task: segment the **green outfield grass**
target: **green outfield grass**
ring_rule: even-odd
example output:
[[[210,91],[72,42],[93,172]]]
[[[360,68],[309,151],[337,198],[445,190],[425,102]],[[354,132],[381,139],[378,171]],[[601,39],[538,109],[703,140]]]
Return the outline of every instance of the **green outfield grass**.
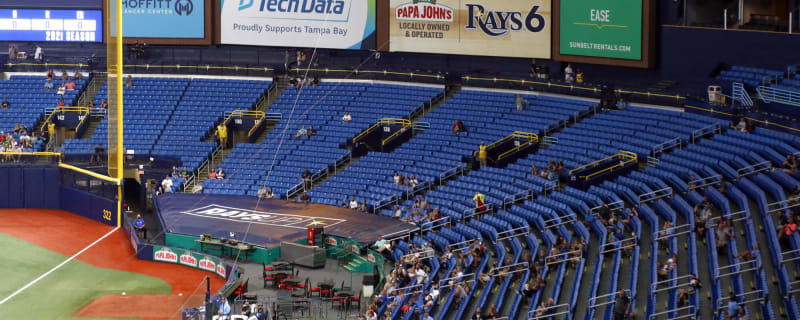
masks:
[[[160,279],[133,273],[95,267],[77,260],[73,260],[60,268],[0,306],[0,312],[2,319],[84,319],[100,319],[73,316],[76,312],[100,296],[125,292],[129,294],[170,294],[171,286]],[[0,300],[4,299],[17,290],[68,258],[62,255],[5,234],[0,233],[0,250],[3,254],[0,264]]]

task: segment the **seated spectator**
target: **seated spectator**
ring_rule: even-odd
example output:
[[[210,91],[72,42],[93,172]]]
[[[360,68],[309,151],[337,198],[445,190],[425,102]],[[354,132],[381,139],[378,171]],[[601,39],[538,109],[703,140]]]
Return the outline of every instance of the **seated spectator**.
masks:
[[[402,217],[402,210],[399,206],[395,206],[394,210],[394,214],[393,216],[394,218],[398,218]]]
[[[309,125],[309,127],[307,131],[307,137],[309,137],[309,138],[315,135],[316,135],[317,131],[314,129],[312,125]]]
[[[742,132],[746,132],[747,124],[745,117],[739,117],[738,121],[734,123],[731,124],[731,128],[735,129]]]
[[[668,237],[674,234],[674,230],[673,225],[671,221],[666,221],[664,225],[662,230],[659,233],[659,240],[660,244],[664,249],[669,250],[669,248],[667,244]]]
[[[208,178],[211,179],[216,179],[216,172],[212,170],[212,171],[209,172],[209,174]]]
[[[314,77],[311,84],[313,86],[311,87],[316,87],[320,85],[320,80],[318,76],[314,76]]]
[[[47,72],[46,77],[46,79],[49,80],[53,80],[55,79],[55,75],[53,70],[51,69]]]
[[[620,97],[616,104],[616,108],[619,110],[624,110],[626,107],[627,109],[628,104],[622,97]]]
[[[91,101],[89,101],[87,105],[87,108],[91,109],[95,109],[96,108],[93,102]]]
[[[179,175],[183,178],[185,179],[189,177],[189,173],[186,166],[185,165]]]
[[[59,99],[59,100],[58,106],[62,106],[61,107],[65,106],[65,102],[63,97],[62,95]]]
[[[219,166],[216,171],[216,178],[219,179],[223,179],[225,178],[225,174],[222,167],[220,166]]]
[[[571,64],[569,64],[565,67],[564,74],[565,79],[564,77],[565,82],[570,83],[571,83],[575,80],[574,75],[574,71]]]
[[[133,225],[137,232],[142,234],[141,238],[146,239],[147,237],[147,233],[145,222],[139,213],[137,216],[135,220],[133,221]]]
[[[128,75],[128,76],[125,81],[124,84],[125,87],[133,87],[134,85],[132,79],[132,75]]]
[[[466,132],[466,129],[462,121],[460,120],[456,120],[452,128],[453,133],[457,135],[462,132]]]
[[[342,201],[340,206],[343,208],[349,208],[349,203],[347,197],[344,197]]]
[[[355,198],[356,197],[351,197],[351,199],[349,203],[349,208],[354,210],[358,208],[359,205]]]
[[[305,204],[309,204],[311,200],[311,199],[310,195],[306,194],[308,193],[304,191],[302,195],[299,197],[298,201]]]
[[[351,122],[352,120],[352,118],[349,112],[350,111],[345,111],[345,113],[343,117],[342,116],[342,121],[345,122]]]
[[[297,78],[298,77],[293,76],[289,81],[288,84],[297,88],[299,88],[300,84],[300,83]]]
[[[18,134],[20,133],[20,126],[19,124],[15,124],[15,125],[12,131],[13,133]]]
[[[64,81],[70,80],[69,79],[69,77],[66,71],[63,71],[59,79],[59,80]]]
[[[102,162],[103,155],[105,152],[105,150],[101,144],[99,144],[94,148],[94,152],[95,152],[91,157],[90,162],[95,162],[95,161],[99,163]]]
[[[272,187],[269,187],[269,188],[265,190],[265,186],[263,184],[258,192],[258,196],[259,198],[268,199],[273,199],[274,197],[274,193]]]
[[[3,101],[1,105],[0,103],[0,107],[4,109],[8,109],[12,106],[11,105],[8,101],[7,98],[3,98]]]
[[[47,79],[47,80],[44,85],[44,89],[46,90],[50,90],[54,89],[54,86],[51,79]]]
[[[71,81],[73,80],[66,80],[68,81],[64,84],[64,88],[67,90],[75,90],[76,86],[74,82]]]
[[[81,80],[83,76],[81,72],[78,70],[76,70],[73,76],[73,80],[77,81]]]
[[[782,170],[788,174],[792,175],[796,175],[798,171],[798,163],[797,156],[793,154],[789,154],[791,155],[788,155],[786,160],[783,162],[783,166]]]
[[[303,173],[301,174],[301,178],[304,184],[304,189],[309,190],[311,189],[312,183],[312,175],[308,168],[305,168]]]
[[[401,174],[400,179],[398,184],[401,185],[405,185],[403,186],[407,185],[407,183],[408,177],[403,175],[402,176]]]
[[[297,134],[296,132],[295,139],[296,139],[302,136],[307,136],[308,134],[308,132],[304,124],[299,130],[298,128]]]
[[[516,94],[515,105],[516,105],[516,109],[522,111],[527,106],[527,102],[526,101],[520,94]]]
[[[360,212],[366,213],[368,208],[367,205],[365,198],[358,207],[357,210]]]
[[[161,185],[165,193],[166,192],[172,192],[173,182],[169,175],[167,175],[162,181]]]
[[[797,231],[797,225],[791,220],[792,218],[785,216],[781,216],[781,223],[778,227],[778,239],[781,246],[783,250],[787,250],[792,249],[791,242],[790,240],[793,234],[793,233]]]
[[[400,179],[401,179],[399,174],[396,170],[393,175],[393,183],[399,185],[400,183]]]
[[[99,107],[102,109],[107,109],[108,107],[108,103],[103,99],[101,99],[101,102]]]
[[[408,183],[409,187],[413,188],[420,184],[419,183],[415,175],[412,175],[411,179],[409,179]]]
[[[736,257],[744,261],[750,261],[755,260],[760,256],[760,252],[758,244],[756,244],[753,248],[752,250],[746,250],[737,255]]]

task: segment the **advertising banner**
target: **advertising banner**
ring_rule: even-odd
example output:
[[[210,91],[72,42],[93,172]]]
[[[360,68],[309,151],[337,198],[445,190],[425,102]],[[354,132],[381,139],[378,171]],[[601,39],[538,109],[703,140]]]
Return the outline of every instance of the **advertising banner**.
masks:
[[[153,261],[177,264],[198,269],[214,273],[225,279],[227,274],[225,264],[220,259],[215,257],[181,249],[154,245],[153,248]]]
[[[390,51],[396,51],[494,56],[536,58],[550,58],[551,28],[551,0],[508,0],[500,1],[478,0],[390,0]]]
[[[122,0],[123,12],[123,35],[127,38],[172,38],[201,39],[205,37],[205,5],[204,0]]]
[[[371,50],[376,48],[375,33],[376,0],[222,0],[220,34],[222,43],[230,44],[269,46],[314,47],[340,49],[358,49]]]
[[[570,55],[638,60],[642,59],[642,23],[643,7],[642,0],[560,0],[560,25],[559,54]]]

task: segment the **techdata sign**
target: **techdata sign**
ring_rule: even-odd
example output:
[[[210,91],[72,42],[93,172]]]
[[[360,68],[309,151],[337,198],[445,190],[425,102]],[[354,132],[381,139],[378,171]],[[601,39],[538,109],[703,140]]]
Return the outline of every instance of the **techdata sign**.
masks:
[[[376,48],[375,33],[376,0],[222,0],[220,33],[222,43],[229,44],[271,46],[312,47],[343,49],[359,49],[370,50]]]
[[[123,31],[124,37],[141,38],[170,38],[201,39],[205,37],[205,7],[204,0],[122,0],[123,12]]]
[[[501,1],[479,0],[391,0],[390,21],[390,51],[396,51],[514,57],[537,58],[550,58],[550,32],[551,0],[505,0]]]
[[[638,60],[642,59],[642,17],[643,13],[642,0],[560,0],[560,29],[559,54],[570,55]]]

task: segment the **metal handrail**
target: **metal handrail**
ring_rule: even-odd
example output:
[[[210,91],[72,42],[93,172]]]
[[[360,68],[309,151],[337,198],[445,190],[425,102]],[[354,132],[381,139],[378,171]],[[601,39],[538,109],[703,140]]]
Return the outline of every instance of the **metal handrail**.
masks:
[[[683,287],[691,285],[691,275],[684,275],[686,276],[681,276],[674,278],[659,281],[651,283],[650,287],[651,291],[650,294],[652,295],[664,291],[672,290]],[[682,280],[683,279],[689,279],[690,281],[683,284],[678,284],[674,285],[664,288],[658,288],[659,284],[670,283],[674,281]]]
[[[761,260],[756,258],[752,260],[746,261],[719,267],[714,271],[714,276],[715,280],[724,277],[740,274],[751,271],[760,270],[761,268]],[[752,264],[753,262],[757,265],[754,267],[742,269],[735,271],[720,274],[721,271],[728,270],[732,268],[738,267],[740,266]]]
[[[673,191],[671,187],[661,189],[657,190],[647,193],[639,195],[639,204],[657,200],[662,198],[669,197],[673,197]]]
[[[679,136],[675,138],[671,139],[656,145],[652,148],[652,155],[656,155],[660,153],[665,152],[677,146],[679,149],[682,148],[682,140]]]
[[[591,305],[590,305],[589,309],[594,309],[600,307],[616,303],[616,295],[617,297],[619,291],[615,292],[614,292],[598,296],[588,298]],[[602,302],[598,304],[595,303],[596,300],[609,297],[612,296],[615,298],[613,300]],[[623,291],[628,295],[630,295],[631,290],[629,289],[624,289]]]
[[[721,133],[721,127],[719,123],[715,123],[692,131],[691,139],[692,143],[695,143],[697,138],[705,135],[709,133]],[[709,129],[711,129],[711,131],[707,132],[705,131]]]
[[[556,310],[564,308],[567,310],[559,312],[544,314],[538,316],[534,314],[538,311],[538,308],[533,310],[528,310],[528,320],[533,320],[546,319],[557,316],[562,315],[567,315],[567,319],[571,318],[571,304],[562,304],[556,305],[541,309],[546,312],[550,310]]]
[[[779,213],[786,210],[796,207],[800,206],[800,196],[792,198],[767,204],[767,214]]]
[[[485,203],[487,204],[484,204],[485,209],[483,210],[478,210],[478,208],[468,209],[466,209],[463,213],[462,218],[462,222],[469,218],[479,214],[488,213],[494,211],[494,204],[490,203]],[[469,211],[473,212],[471,214],[467,214],[467,212],[471,212]]]
[[[615,247],[601,251],[600,253],[603,254],[619,251],[635,247],[638,245],[637,242],[638,239],[635,237],[632,237],[610,243],[608,244],[612,245],[621,244],[621,246],[617,247]],[[624,243],[628,242],[628,244]]]
[[[581,250],[572,250],[574,251],[570,251],[548,256],[545,259],[545,264],[548,265],[558,264],[559,263],[566,262],[573,259],[574,258],[562,259],[558,259],[558,257],[566,256],[570,257],[568,256],[575,253],[580,253],[580,258],[584,257],[583,256],[583,251]]]
[[[659,231],[653,232],[653,240],[659,240],[666,239],[678,236],[692,232],[692,228],[690,224],[682,224],[684,225],[675,226]],[[667,230],[671,230],[674,232],[671,234],[669,234],[662,236],[659,234]],[[677,231],[682,229],[686,229],[687,230]]]
[[[385,207],[398,202],[402,196],[402,193],[397,194],[391,195],[383,199],[378,200],[373,206],[373,213],[377,213],[377,212]]]
[[[564,225],[568,224],[573,223],[577,220],[577,216],[573,213],[571,214],[570,214],[551,219],[546,220],[544,221],[545,227],[545,229],[550,229],[558,227]],[[556,221],[560,221],[554,224],[550,224],[550,223]]]
[[[780,253],[779,262],[782,265],[786,263],[798,260],[800,260],[800,257],[799,257],[784,258],[784,256],[791,256],[795,254],[800,253],[800,249],[792,249],[794,250],[790,250],[784,251]]]
[[[444,216],[444,217],[430,221],[422,223],[421,226],[427,225],[430,224],[430,228],[421,228],[420,231],[423,232],[433,230],[434,228],[443,226],[447,225],[451,225],[451,217],[449,216]],[[439,225],[436,225],[437,222],[445,221],[446,220],[447,221]]]
[[[407,131],[408,128],[412,127],[412,123],[408,120],[403,119],[401,120],[406,120],[402,123],[402,127],[398,130],[386,138],[381,141],[381,145],[386,145],[387,142],[399,135]]]
[[[506,196],[503,200],[503,207],[505,207],[510,203],[514,204],[513,203],[522,199],[531,199],[533,194],[532,190],[525,190],[512,195]],[[526,195],[523,197],[519,198],[516,196],[522,195]],[[509,198],[511,198],[511,201],[508,201]]]
[[[694,180],[688,183],[688,192],[693,190],[702,188],[721,182],[723,178],[721,175],[716,175]]]
[[[616,211],[623,210],[624,208],[624,202],[620,200],[620,201],[613,202],[605,205],[609,208],[610,211]],[[603,205],[591,208],[591,212],[593,213],[597,213],[598,211],[602,206]]]
[[[740,298],[752,295],[757,295],[757,297],[745,300],[737,303],[737,304],[741,305],[753,303],[758,303],[763,305],[767,302],[764,290],[760,289],[747,292],[740,294],[736,294],[735,297]],[[718,306],[716,311],[722,315],[722,313],[727,307],[726,302],[730,301],[730,296],[726,296],[717,299],[717,304]]]
[[[439,184],[442,185],[443,181],[448,178],[449,178],[458,174],[461,174],[463,177],[463,167],[459,166],[448,169],[439,175]]]
[[[684,319],[696,319],[696,307],[693,305],[688,305],[688,306],[677,308],[656,313],[650,314],[649,320],[654,320],[661,316],[679,312],[684,310],[688,310],[688,314],[667,318],[671,320]]]
[[[749,219],[750,215],[749,210],[743,210],[739,211],[720,216],[721,217],[714,217],[710,219],[709,218],[709,222],[714,223],[716,223],[719,219],[724,218],[733,222],[736,222],[744,220]],[[730,218],[737,215],[741,215],[741,217],[737,218]]]
[[[764,171],[772,169],[772,163],[769,161],[765,161],[749,166],[738,169],[736,170],[738,179],[754,174]],[[742,173],[750,168],[753,171]]]

